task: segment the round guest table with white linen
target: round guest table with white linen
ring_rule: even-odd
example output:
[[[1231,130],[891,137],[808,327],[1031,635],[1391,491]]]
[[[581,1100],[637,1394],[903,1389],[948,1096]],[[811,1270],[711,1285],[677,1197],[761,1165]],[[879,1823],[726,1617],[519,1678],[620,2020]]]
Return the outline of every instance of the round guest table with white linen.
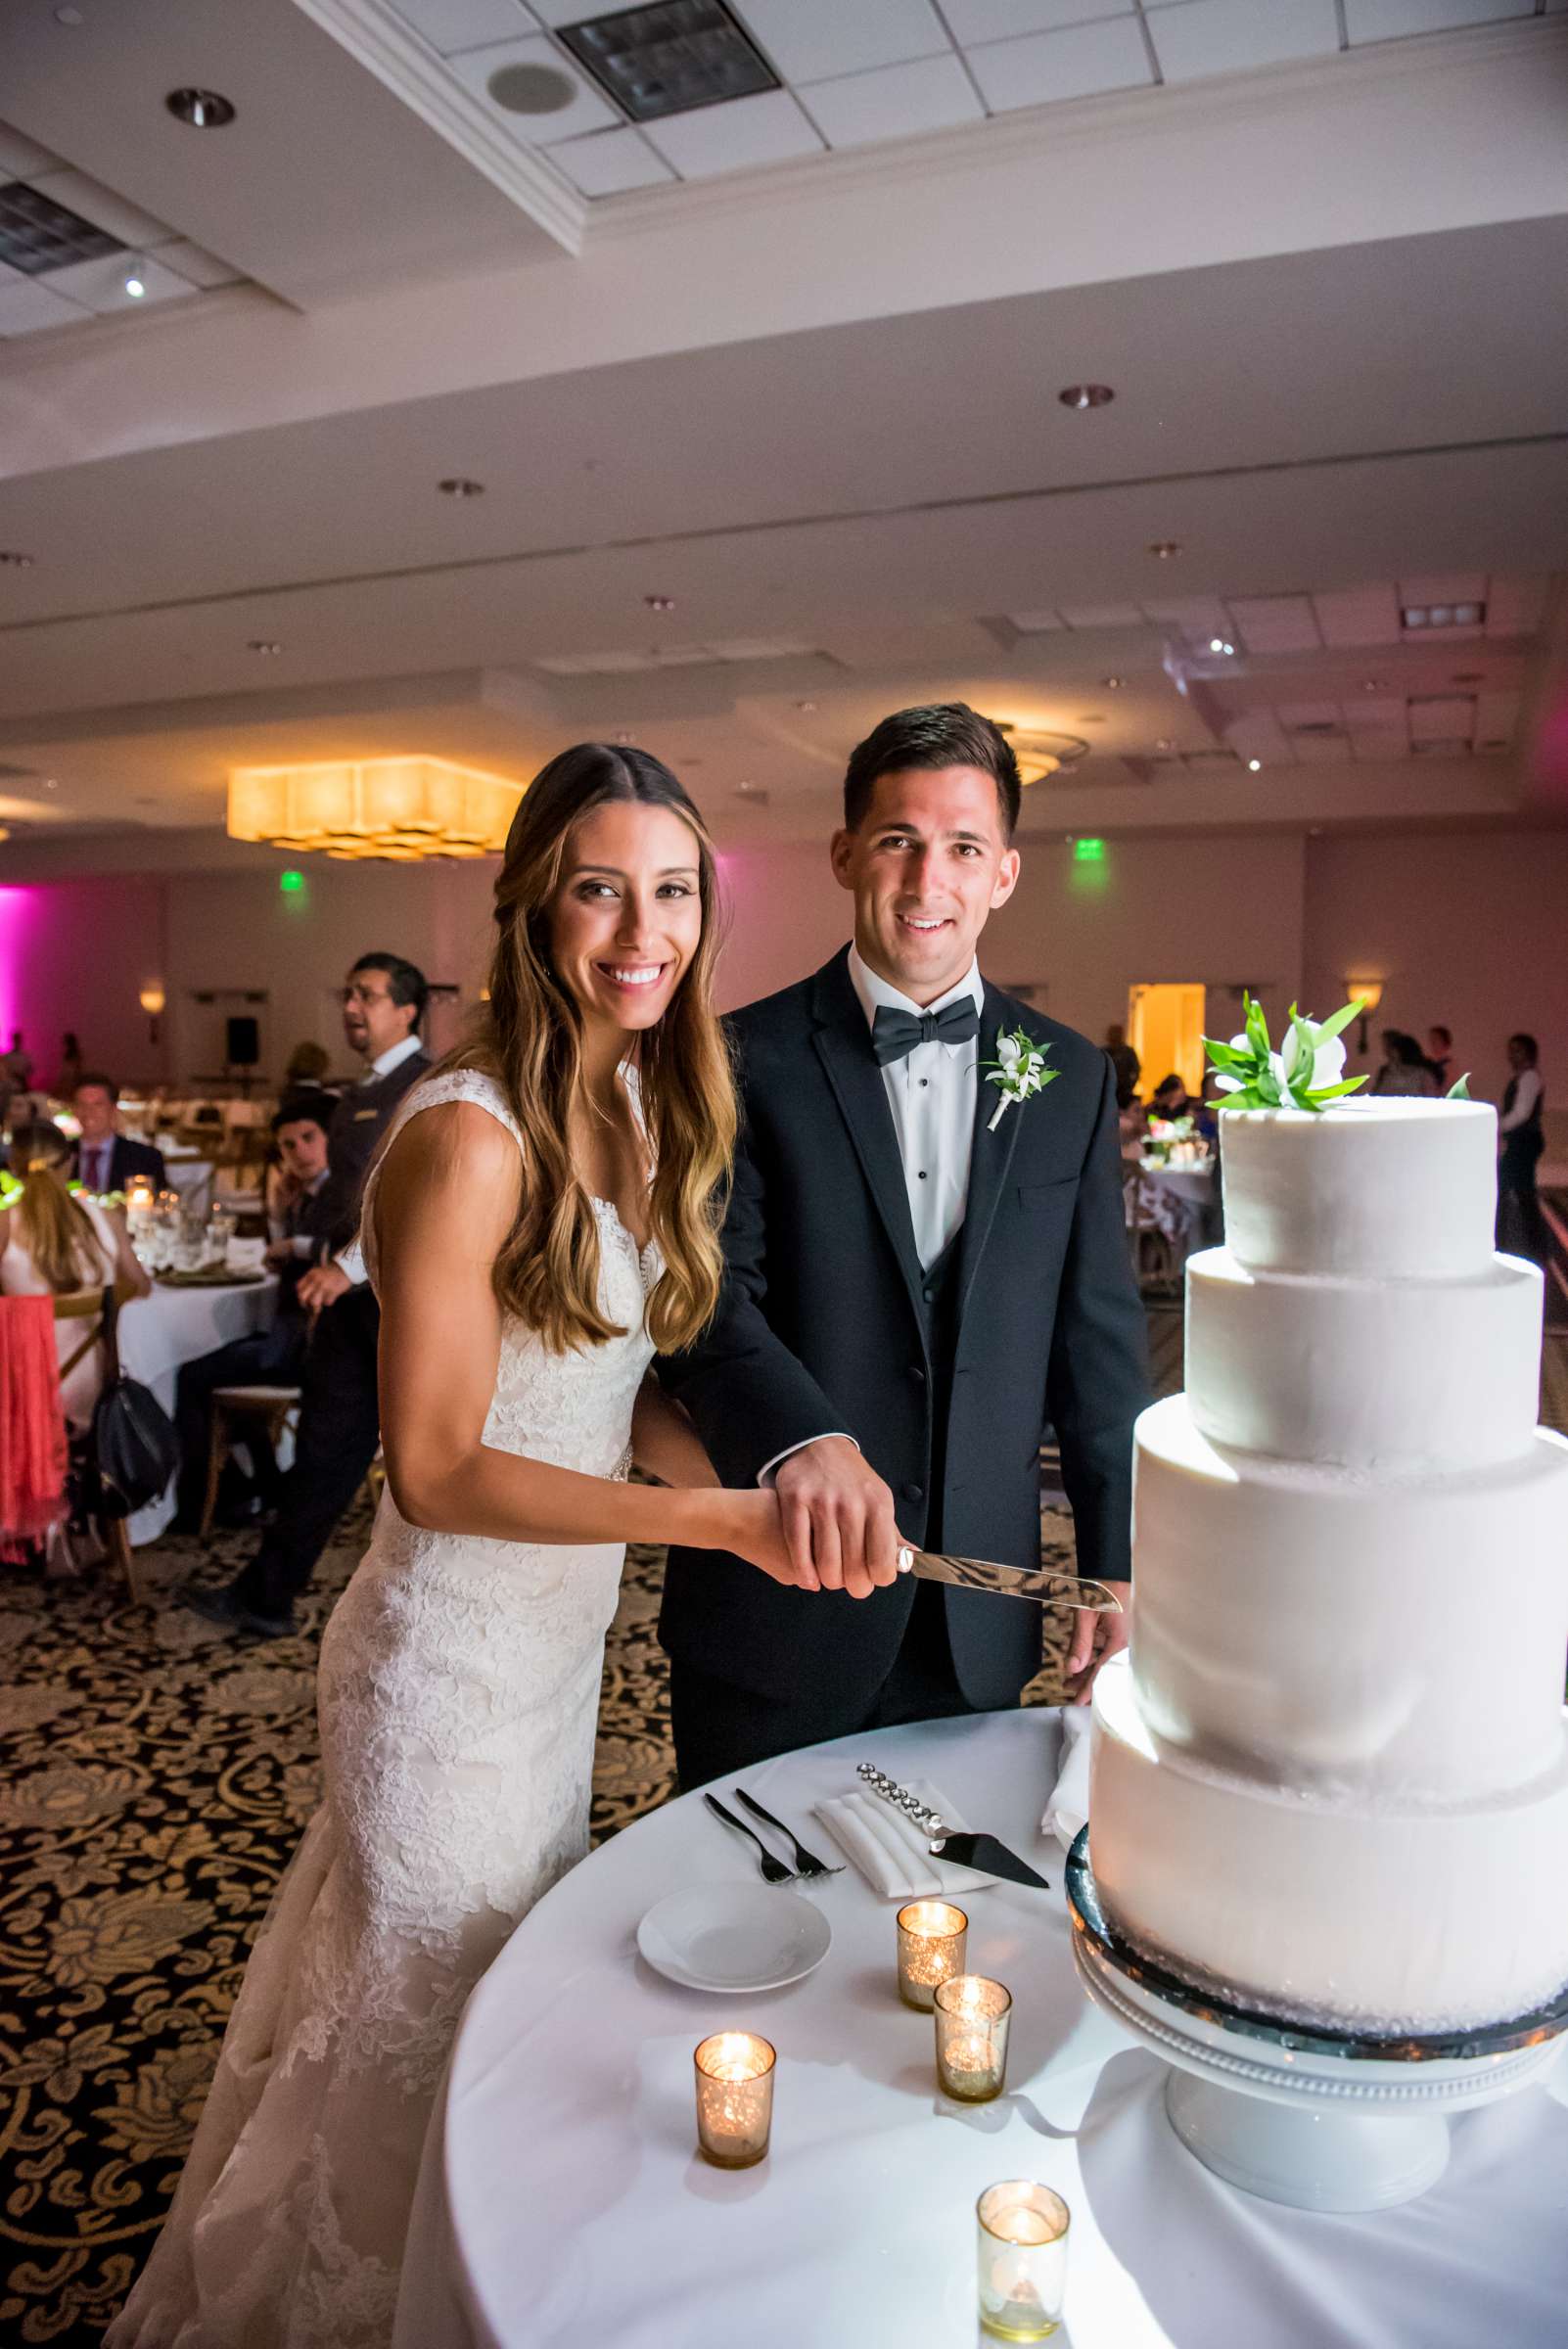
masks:
[[[968,1969],[1000,1978],[1015,1998],[1006,2091],[996,2103],[964,2107],[937,2094],[931,2017],[901,2005],[895,1991],[895,1910],[853,1871],[779,1895],[810,1899],[832,1923],[832,1948],[807,1979],[764,1994],[717,1995],[680,1988],[649,1969],[635,1949],[637,1919],[661,1896],[689,1885],[759,1882],[745,1846],[692,1796],[640,1819],[562,1881],[521,1925],[468,2005],[416,2203],[395,2349],[532,2349],[612,2341],[624,2349],[971,2349],[978,2336],[974,2201],[989,2183],[1027,2176],[1058,2189],[1072,2209],[1064,2341],[1073,2349],[1527,2349],[1563,2338],[1568,2288],[1568,2073],[1453,2121],[1449,2170],[1421,2200],[1372,2216],[1331,2217],[1276,2206],[1227,2188],[1184,2151],[1163,2111],[1164,2066],[1087,2004],[1075,1976],[1059,1848],[1038,1829],[1062,1736],[1057,1715],[1033,1710],[892,1729],[807,1750],[745,1773],[745,1785],[823,1859],[842,1859],[811,1805],[854,1788],[856,1760],[939,1788],[969,1825],[996,1833],[1051,1880],[1045,1895],[1000,1883],[968,1894]],[[721,2173],[695,2156],[692,2050],[705,2034],[729,2028],[758,2031],[778,2050],[771,2152],[755,2170]]]
[[[155,1280],[151,1296],[124,1306],[118,1321],[119,1357],[124,1373],[150,1387],[164,1410],[172,1417],[179,1367],[234,1340],[266,1327],[273,1317],[278,1281],[270,1272],[259,1280],[225,1285],[169,1287]],[[129,1519],[129,1536],[134,1546],[156,1541],[175,1512],[173,1481],[163,1497]]]

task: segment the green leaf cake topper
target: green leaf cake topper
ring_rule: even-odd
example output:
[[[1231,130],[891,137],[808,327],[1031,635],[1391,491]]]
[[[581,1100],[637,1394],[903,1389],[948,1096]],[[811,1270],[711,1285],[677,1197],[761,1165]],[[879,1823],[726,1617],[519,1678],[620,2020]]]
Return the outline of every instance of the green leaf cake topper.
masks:
[[[1342,1076],[1346,1053],[1340,1033],[1364,1009],[1360,1000],[1352,1001],[1323,1023],[1315,1023],[1300,1014],[1294,1002],[1289,1009],[1289,1026],[1278,1051],[1272,1048],[1262,1005],[1243,991],[1244,1031],[1226,1043],[1204,1037],[1204,1046],[1215,1071],[1215,1088],[1228,1097],[1217,1105],[1224,1109],[1297,1108],[1314,1114],[1367,1082],[1364,1075],[1346,1080]]]

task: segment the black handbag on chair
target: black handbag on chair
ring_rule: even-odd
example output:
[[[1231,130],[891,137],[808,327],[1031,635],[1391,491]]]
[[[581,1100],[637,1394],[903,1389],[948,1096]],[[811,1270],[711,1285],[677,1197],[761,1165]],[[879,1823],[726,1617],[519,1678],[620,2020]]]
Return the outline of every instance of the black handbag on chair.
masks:
[[[120,1371],[117,1344],[117,1302],[113,1287],[106,1289],[102,1332],[108,1359],[108,1380],[93,1411],[87,1442],[87,1505],[90,1515],[123,1520],[161,1497],[179,1466],[179,1446],[175,1426],[149,1388]]]

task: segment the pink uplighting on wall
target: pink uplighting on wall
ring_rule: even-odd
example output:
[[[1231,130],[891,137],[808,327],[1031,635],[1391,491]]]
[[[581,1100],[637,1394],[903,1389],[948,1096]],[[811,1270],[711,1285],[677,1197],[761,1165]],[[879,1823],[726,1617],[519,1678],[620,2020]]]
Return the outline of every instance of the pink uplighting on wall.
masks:
[[[2,1049],[16,1027],[24,1027],[27,936],[38,908],[38,891],[20,887],[0,887],[0,1030],[3,1034]]]

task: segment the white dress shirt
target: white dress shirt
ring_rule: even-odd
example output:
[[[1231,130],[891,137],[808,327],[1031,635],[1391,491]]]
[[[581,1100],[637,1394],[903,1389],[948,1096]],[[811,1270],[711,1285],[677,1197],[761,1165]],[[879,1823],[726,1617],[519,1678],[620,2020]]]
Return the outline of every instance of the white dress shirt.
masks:
[[[918,1043],[905,1057],[881,1069],[903,1169],[917,1253],[923,1267],[929,1267],[952,1239],[964,1221],[978,1088],[978,1037],[957,1045],[936,1041]],[[976,962],[957,985],[927,1006],[915,1002],[871,971],[852,944],[847,968],[870,1028],[878,1008],[885,1007],[919,1017],[969,998],[982,1011],[983,988]]]
[[[386,1076],[422,1048],[422,1040],[416,1033],[412,1033],[397,1043],[390,1047],[371,1062],[357,1082],[364,1085]],[[363,1286],[368,1277],[368,1270],[357,1239],[339,1254],[335,1261],[337,1268],[345,1274],[353,1286]]]

